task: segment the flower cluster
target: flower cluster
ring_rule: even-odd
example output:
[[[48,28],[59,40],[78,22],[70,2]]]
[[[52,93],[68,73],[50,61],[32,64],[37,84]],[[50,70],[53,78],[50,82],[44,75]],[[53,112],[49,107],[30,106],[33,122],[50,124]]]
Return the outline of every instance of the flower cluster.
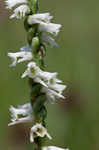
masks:
[[[36,0],[6,0],[6,4],[7,8],[12,9],[14,8],[13,13],[10,17],[11,19],[14,18],[20,19],[24,17],[25,17],[24,24],[25,28],[27,32],[28,45],[21,47],[19,52],[13,53],[11,52],[7,55],[11,58],[12,62],[10,66],[13,67],[17,65],[18,63],[27,62],[27,67],[25,71],[22,75],[21,77],[23,78],[28,77],[30,81],[31,93],[30,103],[25,104],[16,108],[15,109],[12,105],[10,108],[11,116],[11,123],[9,123],[9,127],[16,124],[29,122],[33,122],[33,126],[30,131],[30,142],[34,143],[36,142],[35,138],[41,138],[46,136],[50,139],[53,139],[52,138],[45,127],[46,110],[45,105],[46,101],[48,101],[52,103],[54,103],[56,99],[65,98],[62,94],[66,86],[62,84],[62,81],[57,78],[58,73],[56,72],[53,73],[44,71],[44,57],[46,53],[46,46],[51,47],[58,46],[53,37],[57,36],[60,30],[61,26],[62,25],[58,24],[50,23],[53,17],[49,15],[51,14],[49,13],[37,13],[38,7],[38,1]],[[51,146],[47,146],[49,147],[42,147],[42,150],[61,150],[63,149],[57,147]],[[36,144],[39,146],[38,142]]]

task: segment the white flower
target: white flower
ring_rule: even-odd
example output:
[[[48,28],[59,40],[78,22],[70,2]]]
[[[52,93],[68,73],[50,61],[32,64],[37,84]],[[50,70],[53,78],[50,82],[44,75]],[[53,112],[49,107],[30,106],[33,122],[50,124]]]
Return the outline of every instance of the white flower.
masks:
[[[13,16],[12,14],[10,17],[11,19],[15,17],[18,19],[20,19],[24,17],[24,16],[30,12],[30,10],[29,6],[25,5],[22,5],[20,6],[14,10]]]
[[[56,76],[57,73],[51,73],[42,71],[36,64],[35,62],[30,62],[28,65],[28,66],[27,70],[23,73],[22,78],[26,77],[27,76],[28,76],[33,79],[34,79],[34,81],[41,84],[46,87],[47,87],[46,80],[48,83],[48,79],[49,81],[52,77]]]
[[[67,86],[60,84],[63,82],[56,77],[57,75],[56,71],[55,73],[45,72],[38,67],[35,62],[30,62],[28,65],[28,67],[24,73],[23,72],[22,78],[26,77],[27,76],[28,76],[34,80],[34,81],[43,85],[42,90],[41,90],[44,94],[45,92],[47,97],[50,101],[54,102],[52,101],[56,101],[54,100],[60,98],[64,98],[64,96],[62,94],[62,93],[66,87]]]
[[[41,137],[47,136],[49,139],[53,139],[52,138],[47,131],[47,129],[42,126],[42,125],[38,123],[31,128],[30,137],[30,142],[34,142],[34,138],[38,136]]]
[[[54,103],[56,99],[62,98],[63,100],[64,98],[64,96],[60,93],[56,92],[56,91],[49,88],[42,87],[42,90],[41,90],[44,94],[45,92],[48,99],[51,103]]]
[[[48,82],[47,84],[50,89],[54,90],[58,93],[62,94],[62,93],[66,87],[66,85],[59,84],[63,82],[55,77],[53,78],[51,78]]]
[[[11,123],[8,124],[8,126],[10,126],[21,123],[29,122],[33,121],[33,113],[32,108],[30,103],[28,103],[21,106],[18,106],[18,108],[13,108],[15,107],[11,106],[10,109],[12,119],[11,117]]]
[[[31,52],[27,52],[23,51],[22,52],[10,53],[8,53],[8,56],[11,57],[12,61],[11,67],[12,66],[16,66],[17,63],[21,63],[22,62],[31,60],[33,57]],[[19,59],[18,60],[18,58],[19,58]]]
[[[53,72],[46,72],[41,70],[41,71],[40,75],[43,80],[45,81],[46,85],[48,84],[49,80],[53,79],[51,78],[56,78],[56,77],[58,73],[57,72],[51,73]]]
[[[53,46],[57,47],[59,45],[55,42],[54,38],[53,38],[47,34],[46,33],[42,33],[40,39],[41,37],[41,42],[50,47],[51,48],[55,47]]]
[[[65,85],[61,84],[63,82],[56,77],[57,76],[57,72],[56,75],[55,75],[47,80],[46,83],[47,87],[45,88],[46,87],[42,87],[42,92],[46,93],[46,95],[49,101],[53,102],[52,103],[56,100],[54,99],[59,99],[60,98],[64,99],[64,96],[62,94],[64,90],[66,87]]]
[[[44,72],[37,66],[35,62],[30,62],[28,65],[28,66],[27,70],[23,73],[22,78],[26,77],[27,76],[28,76],[33,79],[34,79],[34,81],[41,84],[46,87],[47,87],[45,80],[46,80],[51,77],[48,75],[51,73]],[[51,74],[54,75],[54,73]]]
[[[21,4],[26,4],[27,2],[27,0],[6,0],[6,8],[9,8],[10,9],[15,6]]]
[[[65,149],[54,146],[44,146],[43,148],[42,146],[42,150],[70,150],[67,148]]]
[[[45,13],[43,14],[37,14],[29,16],[28,21],[29,24],[39,24],[38,28],[39,32],[45,32],[50,33],[56,35],[57,35],[61,27],[61,25],[59,24],[50,23],[51,18],[52,20],[52,15],[51,17],[49,13]]]
[[[49,15],[51,14],[49,13],[40,13],[42,14],[38,14],[30,15],[28,19],[28,23],[31,24],[39,23],[44,22],[49,23],[50,21],[53,17]]]
[[[49,23],[41,22],[38,28],[39,32],[45,32],[50,33],[56,36],[57,36],[60,30],[61,26],[60,24]]]
[[[27,70],[23,73],[22,78],[26,77],[27,76],[28,76],[33,79],[34,79],[34,81],[43,85],[46,86],[46,85],[43,80],[42,80],[40,76],[41,72],[40,68],[37,66],[35,62],[30,62],[28,65],[28,66]]]

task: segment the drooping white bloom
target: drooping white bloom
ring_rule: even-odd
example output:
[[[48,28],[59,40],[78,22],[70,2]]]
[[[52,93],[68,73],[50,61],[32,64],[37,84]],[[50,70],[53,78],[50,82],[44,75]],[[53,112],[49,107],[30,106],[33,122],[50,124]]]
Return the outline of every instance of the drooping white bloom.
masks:
[[[14,10],[13,16],[12,14],[10,17],[11,19],[17,17],[15,18],[20,19],[24,17],[24,16],[30,12],[30,10],[29,6],[26,5],[22,5],[20,6]]]
[[[52,73],[46,72],[42,72],[42,78],[46,79],[44,80],[47,86],[46,87],[42,87],[42,92],[46,93],[48,99],[52,102],[56,101],[54,100],[56,99],[63,98],[64,100],[64,96],[62,94],[64,90],[66,87],[66,85],[63,85],[61,80],[58,79],[57,76],[58,73]]]
[[[55,42],[54,38],[53,38],[47,34],[46,33],[42,33],[41,36],[41,42],[50,47],[51,48],[55,47],[53,46],[57,47],[59,45]]]
[[[53,78],[51,78],[48,82],[47,84],[49,88],[57,92],[58,93],[62,94],[63,90],[67,87],[65,86],[67,85],[59,84],[63,82],[55,77]]]
[[[40,136],[38,137],[42,137],[47,136],[51,141],[52,138],[47,131],[47,129],[40,124],[38,123],[36,124],[31,128],[30,135],[30,142],[34,142],[34,138]]]
[[[23,73],[22,78],[23,78],[27,76],[28,76],[33,79],[34,79],[34,81],[43,85],[46,86],[45,82],[41,79],[40,75],[42,71],[40,69],[36,64],[35,62],[30,62],[28,65],[28,66],[27,70]]]
[[[49,79],[56,75],[56,73],[51,73],[42,71],[36,64],[35,62],[30,62],[28,65],[28,66],[27,70],[23,73],[22,78],[26,77],[27,76],[28,76],[33,79],[34,79],[34,81],[41,84],[46,87],[47,87],[46,81],[49,80],[51,80]]]
[[[31,15],[29,16],[28,21],[29,24],[34,24],[36,23],[41,24],[39,23],[44,22],[49,23],[53,17],[49,15],[51,14],[49,13],[39,13],[41,14],[37,14]]]
[[[51,103],[54,103],[56,99],[62,98],[63,100],[64,98],[64,96],[60,93],[56,92],[56,91],[49,88],[42,87],[42,90],[41,90],[44,94],[45,92],[48,99]]]
[[[35,62],[30,62],[28,65],[28,66],[25,72],[23,73],[22,78],[26,77],[27,76],[28,76],[33,79],[34,79],[34,81],[41,84],[46,87],[47,87],[46,80],[48,83],[48,79],[49,81],[52,77],[56,76],[57,73],[51,73],[42,71],[36,64]]]
[[[42,90],[42,92],[46,93],[46,95],[49,101],[51,101],[53,104],[55,100],[60,98],[64,99],[65,98],[62,94],[64,90],[66,87],[65,85],[61,84],[63,82],[60,80],[56,78],[58,77],[54,76],[53,78],[49,78],[51,79],[47,81],[49,82],[45,82],[47,83],[47,88],[43,87]]]
[[[30,62],[28,65],[28,67],[24,73],[23,72],[22,78],[26,77],[27,76],[33,79],[34,81],[43,85],[42,90],[42,92],[46,93],[46,95],[51,102],[52,100],[52,102],[56,100],[54,99],[63,98],[65,97],[62,95],[62,93],[66,87],[67,86],[60,84],[63,82],[57,78],[57,73],[55,72],[56,73],[45,72],[38,67],[35,62]]]
[[[39,32],[45,32],[50,33],[54,35],[57,35],[60,30],[61,26],[62,25],[58,24],[50,23],[50,22],[52,18],[52,15],[51,17],[49,13],[45,13],[43,14],[37,14],[29,16],[28,21],[29,24],[39,24],[38,28]]]
[[[12,64],[9,66],[16,66],[17,63],[20,63],[26,61],[30,61],[33,57],[31,52],[27,52],[23,51],[22,52],[10,53],[8,53],[8,56],[11,57],[12,61]]]
[[[60,24],[49,23],[41,22],[39,26],[39,30],[38,28],[39,32],[47,32],[52,34],[56,36],[57,36],[60,30],[61,26]]]
[[[15,6],[21,4],[26,4],[27,2],[27,0],[6,0],[6,8],[10,9]]]
[[[68,148],[64,149],[59,147],[53,146],[46,146],[42,147],[42,150],[70,150]]]
[[[33,121],[33,113],[32,108],[30,103],[28,103],[21,106],[18,106],[18,108],[13,108],[15,107],[11,106],[10,109],[12,119],[11,117],[11,123],[8,124],[8,126],[10,126],[21,123],[29,122]]]

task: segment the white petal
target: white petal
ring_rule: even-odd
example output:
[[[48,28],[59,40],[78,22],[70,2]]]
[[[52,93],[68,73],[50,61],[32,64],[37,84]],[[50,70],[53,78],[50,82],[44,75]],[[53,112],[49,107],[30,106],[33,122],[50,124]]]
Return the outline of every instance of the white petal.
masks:
[[[30,49],[29,45],[27,45],[22,47],[21,46],[20,51],[23,51],[27,52],[31,51],[31,47]]]
[[[11,121],[13,122],[9,123],[9,126],[20,123],[28,122],[33,121],[33,112],[32,107],[30,103],[28,103],[22,106],[18,106],[18,108],[14,108],[13,106],[10,107],[11,117]]]
[[[26,71],[23,73],[22,78],[26,77],[26,76],[29,76],[30,78],[37,80],[37,83],[39,79],[38,78],[40,78],[39,75],[41,71],[40,68],[38,67],[35,62],[31,62],[27,65],[27,68]],[[30,70],[33,70],[33,71]],[[35,71],[33,72],[33,71]],[[36,78],[37,78],[37,79]]]
[[[49,88],[47,88],[43,87],[42,90],[42,92],[46,93],[46,95],[48,99],[51,103],[54,103],[56,99],[62,98],[63,100],[65,98],[62,94],[58,93],[55,91]]]
[[[39,26],[39,32],[47,32],[57,36],[60,30],[61,26],[60,24],[48,23],[41,22]]]
[[[35,136],[39,136],[42,137],[46,136],[50,139],[52,139],[50,135],[48,133],[46,129],[47,128],[45,128],[40,124],[39,123],[35,124],[31,129],[30,136],[30,142],[34,142],[34,137],[35,139],[34,135],[35,133]]]
[[[60,93],[64,92],[62,91],[67,87],[65,85],[59,84],[50,84],[49,87],[50,88]]]
[[[56,77],[58,73],[57,72],[51,73],[53,72],[47,72],[41,71],[40,76],[46,81],[51,79],[52,78],[56,78]]]
[[[68,149],[59,148],[61,147],[51,146],[45,146],[41,148],[43,149],[41,150],[70,150],[67,148]]]
[[[27,0],[6,0],[6,8],[9,8],[10,9],[15,6],[19,4],[27,3]]]
[[[46,44],[47,45],[51,48],[55,47],[53,46],[58,47],[58,45],[53,38],[45,33],[42,33],[41,35],[41,39],[42,43]]]
[[[46,133],[46,135],[51,141],[52,139],[52,138],[49,133]]]
[[[34,141],[33,133],[31,131],[30,133],[30,142],[33,143]]]
[[[12,54],[14,53],[8,53],[8,56],[11,57],[12,61],[12,64],[10,65],[11,67],[16,66],[17,60],[17,59],[15,55]]]
[[[38,23],[45,22],[49,23],[50,21],[53,17],[49,15],[51,14],[49,13],[43,13],[39,14],[36,14],[29,16],[28,21],[29,24],[33,24]]]
[[[39,78],[38,77],[34,79],[34,81],[41,84],[46,87],[48,87],[46,83]]]
[[[8,124],[8,126],[17,125],[15,124],[25,123],[32,122],[33,121],[33,117],[31,116],[26,116],[28,117],[21,118],[15,121],[12,121],[12,122]]]
[[[47,32],[52,34],[57,35],[61,27],[61,25],[59,24],[50,23],[51,18],[52,20],[52,15],[51,17],[49,13],[44,13],[46,14],[38,14],[29,16],[28,21],[29,24],[39,24],[39,32]],[[51,40],[52,42],[52,39]]]
[[[21,78],[26,78],[24,77],[28,76],[28,71],[27,70],[22,74]]]
[[[31,52],[27,52],[23,51],[22,52],[10,53],[8,53],[8,56],[11,57],[12,61],[11,67],[12,66],[16,66],[17,63],[21,63],[22,62],[31,60],[33,57]],[[16,59],[20,58],[19,59],[19,60]]]

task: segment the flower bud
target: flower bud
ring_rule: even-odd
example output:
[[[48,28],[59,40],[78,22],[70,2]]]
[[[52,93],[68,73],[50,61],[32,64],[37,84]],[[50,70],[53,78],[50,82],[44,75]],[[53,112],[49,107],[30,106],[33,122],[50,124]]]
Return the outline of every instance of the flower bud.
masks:
[[[36,56],[37,53],[40,45],[40,42],[38,37],[34,37],[32,40],[31,48],[32,46],[34,56]]]

